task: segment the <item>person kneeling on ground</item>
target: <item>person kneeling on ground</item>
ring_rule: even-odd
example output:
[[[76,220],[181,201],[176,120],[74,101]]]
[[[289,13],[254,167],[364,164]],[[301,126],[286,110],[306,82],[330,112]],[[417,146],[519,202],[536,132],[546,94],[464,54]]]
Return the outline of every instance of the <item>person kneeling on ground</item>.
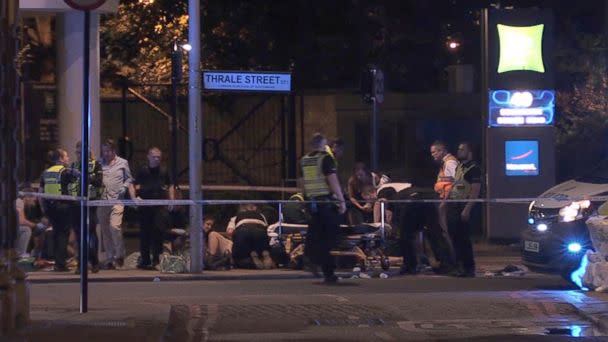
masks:
[[[239,211],[235,217],[230,221],[226,231],[228,235],[232,237],[233,243],[232,255],[236,266],[242,268],[270,269],[276,267],[270,256],[269,249],[269,239],[267,233],[267,228],[268,224],[264,215],[257,211],[257,205],[252,203],[240,205]]]
[[[203,221],[203,227],[204,241],[206,242],[205,265],[206,269],[211,270],[230,269],[232,262],[231,260],[233,243],[230,239],[224,236],[220,232],[214,231],[215,219],[212,217],[205,217]]]

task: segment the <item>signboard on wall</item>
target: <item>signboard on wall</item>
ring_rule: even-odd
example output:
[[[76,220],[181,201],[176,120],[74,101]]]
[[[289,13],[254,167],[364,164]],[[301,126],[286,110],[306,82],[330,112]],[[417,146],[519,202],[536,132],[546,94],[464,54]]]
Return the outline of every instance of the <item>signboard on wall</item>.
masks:
[[[291,74],[280,72],[252,72],[230,71],[203,71],[203,85],[205,90],[228,91],[255,92],[291,92]]]
[[[538,176],[540,172],[539,163],[539,142],[535,140],[507,140],[505,143],[505,172],[506,176]]]
[[[488,30],[489,34],[488,54],[489,58],[488,74],[488,88],[493,89],[554,89],[553,53],[553,17],[551,11],[547,9],[520,9],[516,10],[490,10]]]
[[[509,126],[541,126],[553,124],[555,109],[555,91],[551,90],[491,90],[488,94],[489,97],[488,102],[489,106],[488,111],[488,123],[490,127]]]

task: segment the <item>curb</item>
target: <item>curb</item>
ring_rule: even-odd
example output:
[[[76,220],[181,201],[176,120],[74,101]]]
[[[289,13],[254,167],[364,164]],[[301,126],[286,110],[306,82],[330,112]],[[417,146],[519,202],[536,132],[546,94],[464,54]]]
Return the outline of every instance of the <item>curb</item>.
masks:
[[[197,274],[191,275],[173,274],[165,274],[145,276],[118,277],[88,278],[89,283],[127,282],[147,282],[170,281],[198,281],[202,280],[217,281],[236,280],[234,281],[251,280],[274,280],[279,279],[281,280],[314,279],[313,274],[305,274],[300,273],[296,274],[261,274],[233,275]],[[42,284],[65,283],[80,283],[80,277],[58,278],[50,278],[46,279],[42,278],[34,279],[29,278],[27,279],[30,284]]]
[[[590,322],[596,327],[603,336],[608,336],[608,302],[599,299],[593,298],[592,303],[570,303],[576,308],[577,312],[581,317]],[[593,306],[598,306],[602,307],[598,310],[597,308],[593,308]],[[592,298],[592,297],[587,296],[587,298]]]

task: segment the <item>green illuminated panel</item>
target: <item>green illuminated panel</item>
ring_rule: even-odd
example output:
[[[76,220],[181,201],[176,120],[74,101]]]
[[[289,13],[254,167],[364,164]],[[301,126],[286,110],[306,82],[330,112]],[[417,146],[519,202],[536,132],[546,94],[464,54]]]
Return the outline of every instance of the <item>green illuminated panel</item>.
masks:
[[[533,71],[541,73],[545,72],[542,54],[542,40],[544,25],[542,24],[531,26],[519,27],[497,24],[500,46],[500,57],[497,72],[502,73],[510,71]]]

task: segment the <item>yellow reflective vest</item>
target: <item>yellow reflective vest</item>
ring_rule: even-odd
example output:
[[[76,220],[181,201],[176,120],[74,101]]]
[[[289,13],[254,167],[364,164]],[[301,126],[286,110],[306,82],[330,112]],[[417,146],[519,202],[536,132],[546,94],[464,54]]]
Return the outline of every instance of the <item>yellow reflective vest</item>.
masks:
[[[462,163],[458,165],[456,170],[455,179],[451,190],[449,194],[449,199],[467,199],[470,193],[472,188],[470,183],[466,181],[465,176],[470,170],[477,166],[476,162],[471,162],[466,168]]]
[[[303,177],[304,189],[304,193],[307,198],[312,198],[330,195],[330,190],[322,170],[322,165],[324,157],[328,156],[328,152],[317,152],[317,153],[305,155],[301,160],[301,166]]]
[[[44,193],[52,195],[64,195],[67,193],[63,193],[62,188],[61,180],[63,172],[65,171],[65,167],[62,165],[56,165],[51,167],[44,171],[42,176],[44,184]]]

